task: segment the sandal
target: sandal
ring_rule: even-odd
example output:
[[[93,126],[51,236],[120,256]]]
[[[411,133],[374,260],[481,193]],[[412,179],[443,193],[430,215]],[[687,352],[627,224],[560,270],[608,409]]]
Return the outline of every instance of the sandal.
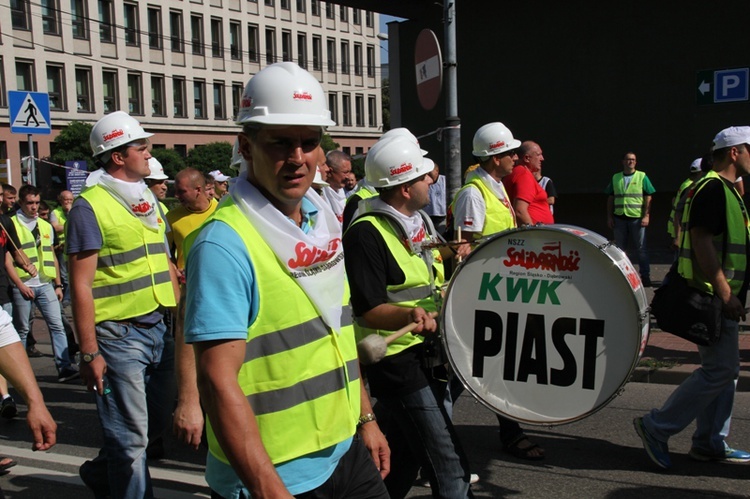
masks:
[[[544,459],[544,451],[538,444],[531,442],[525,434],[522,434],[511,442],[503,446],[503,450],[517,458],[527,460],[537,461]],[[538,449],[537,453],[533,452]]]
[[[18,465],[16,461],[8,457],[0,457],[0,473],[4,472],[16,465]]]

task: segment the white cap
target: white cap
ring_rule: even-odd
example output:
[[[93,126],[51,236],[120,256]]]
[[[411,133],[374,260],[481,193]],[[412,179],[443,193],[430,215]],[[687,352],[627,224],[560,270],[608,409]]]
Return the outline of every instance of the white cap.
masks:
[[[713,150],[716,150],[743,144],[750,144],[750,126],[733,126],[723,130],[716,135],[713,141]]]
[[[700,172],[701,168],[702,158],[697,158],[691,163],[690,168],[690,172],[693,173]]]
[[[163,166],[161,164],[156,158],[152,157],[148,160],[150,170],[150,174],[144,178],[155,180],[165,180],[169,178],[164,172]]]
[[[231,178],[230,177],[223,174],[218,170],[214,170],[214,171],[209,172],[209,174],[213,179],[215,181],[222,182],[227,181]]]
[[[316,187],[328,187],[330,184],[324,180],[323,179],[321,171],[319,167],[317,167],[315,175],[312,184]]]

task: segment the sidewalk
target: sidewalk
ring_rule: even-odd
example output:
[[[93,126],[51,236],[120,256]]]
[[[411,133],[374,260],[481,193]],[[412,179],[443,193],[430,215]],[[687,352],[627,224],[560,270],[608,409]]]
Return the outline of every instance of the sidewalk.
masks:
[[[700,366],[700,360],[696,345],[669,333],[664,332],[657,328],[653,320],[648,343],[638,367],[634,370],[630,381],[665,384],[679,384]],[[740,373],[737,387],[737,391],[750,391],[750,324],[743,322],[740,326],[739,344],[740,356]],[[651,271],[652,280],[655,287],[646,289],[649,301],[653,298],[653,293],[669,270],[669,264],[651,264]]]

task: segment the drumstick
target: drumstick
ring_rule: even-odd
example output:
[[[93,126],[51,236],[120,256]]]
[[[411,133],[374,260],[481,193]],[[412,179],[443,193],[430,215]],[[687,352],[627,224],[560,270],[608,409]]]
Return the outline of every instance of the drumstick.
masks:
[[[419,323],[413,322],[385,337],[375,334],[369,335],[357,343],[358,354],[360,362],[364,365],[370,365],[379,362],[385,357],[388,345],[397,339],[417,328]],[[437,312],[430,312],[429,315],[433,318],[437,317]]]
[[[25,254],[15,243],[7,230],[2,222],[0,222],[0,227],[5,233],[14,248],[26,265],[30,265],[31,263],[27,256]]]
[[[461,233],[461,226],[458,226],[457,231],[457,240],[460,241],[462,240]],[[456,259],[459,264],[462,260],[461,256],[457,254]]]

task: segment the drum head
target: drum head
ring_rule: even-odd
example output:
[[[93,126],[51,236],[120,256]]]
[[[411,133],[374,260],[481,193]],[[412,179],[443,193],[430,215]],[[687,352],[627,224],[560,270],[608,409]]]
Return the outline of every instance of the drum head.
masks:
[[[568,423],[590,415],[611,400],[626,382],[637,363],[647,340],[649,326],[647,300],[637,272],[623,252],[599,235],[578,227],[555,225],[521,229],[500,233],[478,246],[458,268],[448,288],[441,318],[443,339],[452,367],[468,390],[481,402],[493,411],[520,422],[545,425]]]

